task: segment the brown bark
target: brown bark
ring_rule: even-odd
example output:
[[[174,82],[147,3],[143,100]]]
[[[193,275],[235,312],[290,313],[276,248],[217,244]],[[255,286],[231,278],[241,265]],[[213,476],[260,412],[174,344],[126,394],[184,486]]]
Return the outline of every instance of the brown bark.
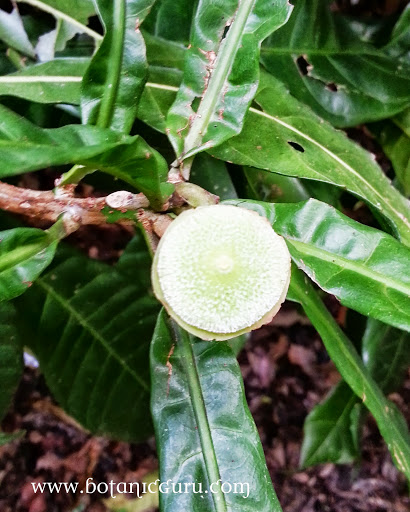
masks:
[[[51,223],[55,222],[61,214],[67,211],[72,211],[74,215],[78,216],[81,224],[101,224],[106,222],[105,216],[100,212],[106,204],[105,198],[80,198],[74,197],[68,194],[58,197],[51,191],[40,191],[22,188],[0,182],[0,209],[14,213],[24,215],[33,219],[50,222]]]
[[[33,220],[54,223],[60,215],[67,212],[71,214],[74,220],[83,225],[91,224],[98,225],[106,223],[106,217],[101,211],[106,205],[113,209],[116,209],[109,205],[109,196],[97,198],[93,197],[81,198],[73,196],[73,187],[67,187],[64,189],[58,189],[57,195],[52,191],[40,191],[22,188],[0,182],[0,209],[13,213],[23,215]],[[135,194],[127,193],[133,199],[127,208],[119,208],[120,211],[127,209],[134,210],[148,207],[149,203],[143,194]],[[130,223],[127,219],[118,221],[124,223]],[[177,203],[181,203],[180,198]]]

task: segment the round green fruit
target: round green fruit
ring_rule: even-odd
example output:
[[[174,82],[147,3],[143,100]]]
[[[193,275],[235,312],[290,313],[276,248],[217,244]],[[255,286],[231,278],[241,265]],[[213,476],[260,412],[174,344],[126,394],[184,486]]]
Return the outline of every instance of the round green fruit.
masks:
[[[250,210],[229,205],[212,205],[185,211],[173,221],[161,239],[154,258],[152,270],[152,282],[155,295],[179,325],[191,333],[205,340],[225,340],[253,330],[269,322],[278,311],[286,296],[290,279],[290,256],[285,241],[274,232],[267,219]]]

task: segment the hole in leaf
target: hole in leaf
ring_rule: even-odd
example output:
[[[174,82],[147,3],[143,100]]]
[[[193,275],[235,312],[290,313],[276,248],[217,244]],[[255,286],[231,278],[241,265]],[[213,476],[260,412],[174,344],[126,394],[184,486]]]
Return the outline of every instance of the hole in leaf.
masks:
[[[301,145],[297,143],[292,141],[288,141],[288,144],[293,148],[298,151],[303,153],[305,150]]]
[[[201,101],[201,98],[197,97],[196,96],[192,103],[192,105],[191,105],[194,112],[197,112],[199,105]]]
[[[231,24],[226,24],[228,25],[225,25],[223,33],[221,39],[221,41],[225,39],[230,28]]]
[[[304,76],[308,75],[309,70],[311,67],[309,63],[304,56],[300,56],[296,59],[296,63],[298,67],[300,73]]]
[[[327,89],[333,92],[337,92],[338,90],[338,88],[336,84],[332,82],[328,83],[327,82],[326,87]]]

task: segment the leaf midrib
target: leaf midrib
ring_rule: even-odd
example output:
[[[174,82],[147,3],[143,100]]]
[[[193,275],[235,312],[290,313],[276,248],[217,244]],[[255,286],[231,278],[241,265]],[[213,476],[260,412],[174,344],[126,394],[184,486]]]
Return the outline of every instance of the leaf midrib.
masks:
[[[215,62],[215,68],[212,70],[208,85],[191,127],[185,139],[184,150],[185,155],[201,143],[202,135],[206,133],[206,130],[223,90],[223,85],[226,81],[232,67],[234,59],[239,48],[246,24],[256,0],[242,0],[234,16],[233,21],[226,37],[220,44]]]
[[[331,253],[314,245],[299,241],[284,235],[288,243],[294,246],[300,252],[306,255],[316,257],[321,260],[328,262],[334,265],[342,267],[342,270],[349,270],[363,276],[367,277],[373,281],[377,282],[389,289],[393,289],[407,296],[410,296],[410,284],[406,285],[400,281],[379,273],[363,264],[355,262],[355,261],[341,256],[335,253]]]
[[[351,391],[352,395],[348,402],[344,405],[342,413],[338,417],[336,421],[330,420],[321,419],[317,420],[311,420],[317,423],[327,423],[332,425],[331,431],[330,429],[323,440],[322,438],[320,445],[316,447],[312,454],[309,458],[316,456],[324,445],[327,445],[332,442],[332,437],[335,431],[339,430],[341,424],[342,425],[345,418],[350,413],[352,409],[354,404],[359,401],[358,397]]]
[[[190,400],[198,426],[197,428],[200,440],[202,454],[208,478],[209,484],[220,482],[220,473],[218,461],[215,451],[208,415],[204,398],[202,391],[202,387],[198,371],[196,359],[188,333],[171,320],[171,325],[174,337],[178,344],[181,351],[182,363],[185,369],[190,393]],[[228,512],[225,496],[218,485],[217,491],[212,496],[216,512]]]
[[[382,58],[389,58],[389,55],[383,53],[379,50],[371,50],[367,48],[365,52],[361,52],[359,48],[355,49],[346,50],[338,49],[327,49],[303,48],[286,48],[277,46],[273,48],[267,47],[261,47],[261,54],[273,54],[294,55],[298,54],[303,55],[332,56],[337,55],[344,55],[364,57],[368,56]]]
[[[394,222],[399,232],[403,242],[407,245],[410,245],[410,220],[401,212],[395,209],[389,200],[371,184],[358,172],[350,165],[316,140],[289,124],[275,116],[269,114],[263,110],[259,110],[252,107],[248,110],[255,114],[262,116],[275,122],[295,133],[316,146],[342,166],[359,181],[362,183],[362,186],[370,191],[379,199],[380,203],[379,208],[388,219],[390,217],[381,205],[387,205],[387,210],[394,214],[395,218]],[[359,195],[356,190],[355,194]],[[403,228],[399,227],[404,224]],[[360,195],[364,198],[363,194]]]
[[[12,84],[21,83],[34,83],[38,82],[43,83],[81,83],[82,79],[82,76],[68,76],[60,75],[62,76],[54,75],[30,75],[12,76],[6,75],[0,77],[0,83],[14,83]]]
[[[0,273],[11,269],[19,265],[23,264],[34,257],[40,253],[50,245],[54,240],[46,236],[45,236],[43,240],[29,244],[17,247],[14,249],[4,254],[0,255]]]

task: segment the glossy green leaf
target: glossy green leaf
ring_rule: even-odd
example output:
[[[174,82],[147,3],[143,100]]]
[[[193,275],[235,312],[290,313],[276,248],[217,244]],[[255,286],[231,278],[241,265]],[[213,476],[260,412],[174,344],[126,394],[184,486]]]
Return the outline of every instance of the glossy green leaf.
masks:
[[[150,257],[141,243],[141,239],[135,239],[127,249],[124,257],[115,268],[79,255],[61,256],[59,264],[35,282],[29,292],[16,301],[21,326],[29,334],[24,337],[38,359],[50,390],[63,408],[86,428],[94,433],[128,441],[139,441],[151,433],[151,420],[147,411],[150,391],[148,355],[150,341],[159,307],[157,301],[148,293],[147,282],[149,275]]]
[[[326,183],[310,180],[306,180],[269,172],[244,166],[244,173],[247,183],[247,192],[246,197],[253,199],[262,200],[266,202],[282,202],[291,203],[306,200],[311,197],[339,208],[340,206],[339,199],[341,194],[341,190]]]
[[[360,400],[343,380],[328,397],[320,404],[312,409],[305,421],[304,428],[304,437],[301,456],[301,465],[306,466],[330,462],[339,463],[352,462],[360,457],[359,444],[361,422],[360,421],[362,407]],[[397,389],[403,382],[407,369],[410,365],[409,334],[382,323],[369,317],[363,338],[362,357],[365,365],[383,392],[389,393]]]
[[[406,55],[409,49],[408,34],[410,7],[407,8],[393,33],[391,41],[385,47],[379,48],[364,40],[354,32],[348,19],[332,11],[328,0],[296,0],[294,11],[288,23],[267,40],[261,52],[261,61],[268,71],[285,83],[295,97],[312,107],[316,112],[336,126],[351,126],[392,116],[408,105],[410,101],[410,60]]]
[[[56,129],[43,129],[39,128],[0,105],[0,153],[3,163],[0,172],[0,177],[11,176],[52,166],[67,164],[79,164],[108,173],[136,187],[147,196],[155,207],[160,206],[172,192],[173,188],[170,184],[166,183],[168,170],[167,164],[163,157],[138,136],[126,136],[110,130],[87,125],[69,125]]]
[[[183,74],[177,69],[167,69],[159,67],[154,69],[150,68],[149,79],[144,89],[139,105],[137,113],[137,117],[153,128],[163,133],[166,133],[166,120],[168,112],[175,99],[175,95],[177,91]]]
[[[163,310],[158,318],[151,347],[151,364],[152,386],[151,406],[160,461],[160,478],[163,483],[169,480],[178,483],[196,483],[198,492],[201,483],[202,494],[192,492],[184,493],[173,492],[160,494],[160,508],[169,512],[185,510],[226,512],[240,510],[244,512],[256,510],[274,512],[281,512],[280,506],[273,489],[256,428],[246,403],[240,369],[232,351],[226,343],[195,341],[175,324],[170,324]],[[230,492],[228,484],[249,484],[249,495]],[[216,482],[221,479],[226,485],[222,491],[212,495],[210,485],[215,490],[220,489]]]
[[[307,417],[304,424],[304,437],[301,452],[301,466],[305,467],[328,462],[341,464],[350,463],[358,459],[360,454],[359,442],[360,438],[358,429],[354,427],[358,424],[361,408],[359,400],[346,383],[342,381],[321,404],[314,407]]]
[[[23,23],[18,10],[15,8],[10,14],[0,9],[0,39],[7,45],[28,56],[35,58],[35,51],[24,28]]]
[[[81,86],[82,77],[89,64],[89,59],[85,58],[60,58],[44,63],[26,67],[21,70],[11,74],[0,77],[0,96],[6,95],[11,96],[15,96],[40,103],[57,103],[80,104]]]
[[[259,78],[259,48],[262,40],[279,27],[285,23],[291,12],[291,6],[284,0],[280,0],[275,3],[270,0],[227,0],[222,4],[204,0],[199,0],[194,19],[191,33],[190,44],[186,57],[183,81],[174,104],[168,115],[168,134],[179,160],[185,159],[205,149],[218,145],[241,131],[245,114],[256,92]]]
[[[197,155],[197,156],[194,162],[191,174],[191,179],[190,181],[200,186],[206,190],[218,196],[222,200],[234,199],[238,197],[225,163],[219,160],[214,159],[205,153]]]
[[[261,78],[261,84],[256,99],[262,110],[251,108],[240,135],[213,149],[211,153],[219,158],[243,165],[247,165],[290,176],[321,181],[335,185],[349,191],[371,205],[390,221],[396,233],[406,245],[410,245],[410,203],[391,184],[375,161],[372,155],[347,138],[345,134],[336,130],[330,125],[319,118],[308,108],[293,98],[279,81],[264,74]]]
[[[139,27],[155,0],[96,0],[99,15],[105,30],[104,40],[96,54],[93,58],[83,80],[81,107],[83,123],[96,124],[101,127],[111,127],[127,134],[130,130],[135,118],[138,103],[147,75],[147,67],[145,45]]]
[[[95,9],[93,0],[16,0],[17,3],[29,4],[38,9],[50,14],[58,21],[62,21],[77,28],[78,33],[85,33],[97,41],[101,40],[102,36],[87,26],[89,17],[95,14]]]
[[[410,479],[410,436],[406,422],[397,407],[387,399],[372,377],[357,353],[354,347],[325,307],[306,276],[294,267],[292,271],[292,276],[289,291],[288,298],[302,304],[306,314],[309,318],[321,337],[329,355],[344,379],[358,397],[374,416],[381,434],[386,442],[394,462],[399,469]]]
[[[0,232],[0,301],[6,301],[18,296],[25,292],[52,261],[58,243],[52,235],[48,232],[32,228],[16,228]]]
[[[410,334],[394,328],[373,319],[369,319],[363,339],[362,348],[362,357],[365,364],[374,378],[381,388],[386,394],[390,393],[402,385],[407,370],[410,365]]]
[[[328,205],[312,199],[298,204],[275,204],[238,201],[238,205],[252,209],[267,217],[276,232],[284,237],[294,261],[315,282],[324,290],[334,295],[343,304],[365,315],[374,317],[396,327],[410,331],[410,276],[408,271],[410,260],[410,250],[389,235],[378,230],[359,224]]]
[[[147,18],[144,27],[156,36],[164,39],[164,40],[188,43],[190,34],[191,22],[194,13],[196,2],[191,0],[157,0],[153,8]]]
[[[7,411],[13,396],[20,380],[23,370],[23,353],[16,327],[16,316],[15,311],[10,303],[2,303],[0,306],[0,380],[1,384],[0,403],[0,421]]]
[[[410,137],[397,126],[391,122],[387,121],[383,122],[370,124],[370,130],[375,134],[385,153],[391,161],[397,178],[403,189],[405,195],[410,196]]]
[[[393,223],[394,229],[406,245],[410,245],[410,203],[391,184],[375,161],[374,157],[314,114],[310,109],[291,97],[281,83],[272,77],[262,74],[260,87],[256,99],[263,109],[250,108],[241,134],[209,152],[221,159],[242,165],[250,166],[285,175],[313,180],[335,185],[351,192],[370,204]],[[145,88],[138,113],[138,117],[154,128],[163,131],[163,116],[177,89],[175,84],[178,80],[179,74],[177,70],[163,70],[151,77]],[[150,109],[152,105],[157,105],[157,110]]]

